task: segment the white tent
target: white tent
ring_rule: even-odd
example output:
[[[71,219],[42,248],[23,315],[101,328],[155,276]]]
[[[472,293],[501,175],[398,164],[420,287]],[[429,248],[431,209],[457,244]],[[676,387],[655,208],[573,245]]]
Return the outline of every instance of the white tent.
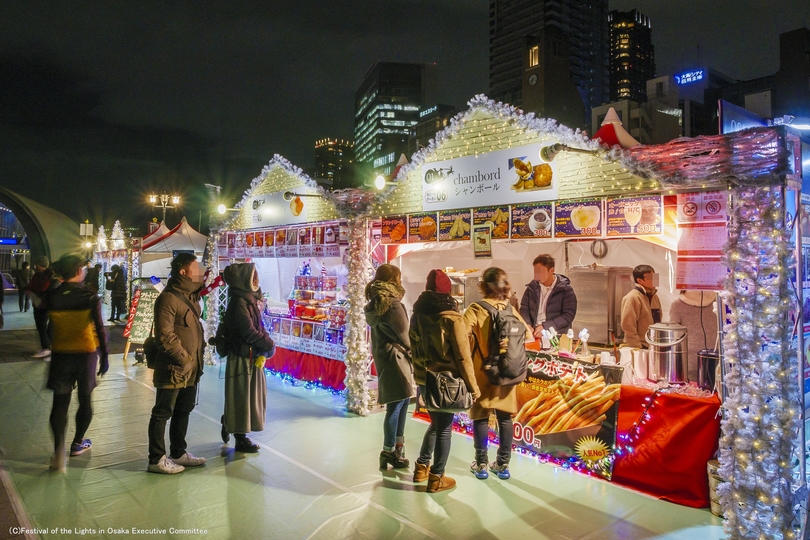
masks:
[[[157,229],[149,233],[142,238],[142,243],[146,243],[161,237],[169,233],[170,233],[170,229],[166,226],[165,221],[162,221]]]
[[[148,277],[155,276],[161,278],[167,278],[170,270],[170,264],[175,252],[182,251],[193,251],[198,257],[202,255],[206,247],[207,237],[193,229],[184,217],[179,225],[169,231],[163,222],[160,227],[167,231],[158,237],[159,229],[144,238],[141,250],[141,277]]]

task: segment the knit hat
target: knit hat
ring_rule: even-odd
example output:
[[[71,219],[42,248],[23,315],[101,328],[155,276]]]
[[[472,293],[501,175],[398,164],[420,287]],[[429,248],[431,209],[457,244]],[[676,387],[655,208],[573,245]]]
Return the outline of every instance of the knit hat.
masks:
[[[426,290],[433,291],[444,294],[450,294],[452,286],[451,281],[445,272],[440,269],[432,269],[427,276]]]
[[[34,260],[34,264],[35,266],[39,266],[44,268],[48,268],[50,266],[50,262],[47,256],[40,256]]]

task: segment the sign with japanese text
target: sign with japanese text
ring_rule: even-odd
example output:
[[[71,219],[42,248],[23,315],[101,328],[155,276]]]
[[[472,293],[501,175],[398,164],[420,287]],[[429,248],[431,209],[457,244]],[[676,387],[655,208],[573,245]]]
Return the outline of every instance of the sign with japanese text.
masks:
[[[708,221],[726,221],[728,215],[727,210],[727,191],[707,191],[703,192],[683,193],[677,194],[677,219],[678,223]]]
[[[383,217],[381,221],[381,242],[384,244],[402,244],[407,243],[408,223],[408,217],[403,215],[401,216]]]
[[[547,203],[530,203],[511,206],[511,238],[515,239],[520,238],[551,238],[553,230],[553,204],[549,202]]]
[[[473,209],[473,226],[491,223],[492,227],[492,239],[509,239],[509,230],[510,210],[509,206],[492,206],[494,207],[477,208]]]
[[[431,211],[553,200],[557,199],[558,187],[556,164],[543,162],[538,155],[542,147],[554,142],[543,144],[534,144],[448,160],[422,164],[421,170],[423,209]]]
[[[135,290],[123,335],[128,338],[131,343],[142,343],[151,333],[154,320],[154,304],[160,292],[151,285],[144,282],[139,289]]]
[[[565,201],[555,204],[554,237],[602,237],[603,221],[602,217],[603,213],[602,209],[603,203],[602,199],[584,199],[570,202]]]
[[[491,223],[483,223],[485,224],[473,225],[472,229],[473,229],[472,237],[474,257],[475,259],[486,258],[492,258],[492,227]]]
[[[643,236],[661,234],[663,230],[663,200],[661,195],[641,196],[607,198],[606,203],[607,218],[606,227],[606,236]]]
[[[438,233],[437,219],[437,214],[433,213],[422,213],[409,215],[408,243],[425,242],[429,242],[436,241]]]
[[[276,225],[297,224],[307,223],[307,206],[314,198],[299,195],[319,195],[318,190],[312,187],[300,186],[288,193],[289,201],[284,198],[285,192],[268,193],[251,197],[246,204],[250,206],[251,218],[249,228],[259,228]]]
[[[471,214],[469,210],[463,210],[459,211],[443,211],[438,213],[439,221],[439,241],[469,240],[471,237],[470,231],[471,227]]]

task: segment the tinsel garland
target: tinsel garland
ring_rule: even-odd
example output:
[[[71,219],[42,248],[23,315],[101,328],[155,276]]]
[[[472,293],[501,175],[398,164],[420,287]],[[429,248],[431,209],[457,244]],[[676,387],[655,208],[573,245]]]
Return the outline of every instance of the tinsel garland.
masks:
[[[305,186],[315,188],[322,192],[324,191],[317,183],[304,173],[302,169],[296,166],[279,154],[275,154],[268,164],[264,166],[260,175],[253,179],[249,187],[244,193],[242,198],[234,207],[238,209],[249,202],[254,190],[267,178],[274,168],[279,167],[292,176],[298,177],[302,181]]]
[[[797,354],[794,342],[789,334],[788,313],[792,302],[788,289],[792,253],[790,247],[789,234],[784,225],[784,195],[779,187],[753,187],[736,189],[729,227],[729,240],[724,258],[730,272],[721,295],[732,311],[723,342],[727,372],[724,383],[727,389],[719,448],[720,474],[724,481],[717,489],[725,518],[725,531],[733,539],[794,539],[800,526],[794,488],[802,483],[791,466],[796,453],[801,451],[797,431],[800,418]]]
[[[203,326],[205,343],[207,343],[209,338],[216,335],[216,331],[219,321],[219,292],[215,289],[203,298],[205,317],[203,321]],[[203,258],[203,263],[209,270],[207,279],[203,285],[208,285],[219,276],[218,255],[218,250],[217,245],[219,234],[217,230],[211,229],[208,236],[207,243]],[[215,365],[217,357],[214,346],[207,346],[204,350],[204,362],[208,365]]]
[[[345,385],[346,389],[346,405],[349,412],[364,416],[369,414],[371,398],[368,386],[370,353],[366,337],[366,323],[364,310],[365,302],[365,285],[372,279],[369,253],[370,249],[366,219],[361,216],[349,220],[349,244],[347,289],[349,304],[344,341],[347,347],[345,359],[346,371]]]

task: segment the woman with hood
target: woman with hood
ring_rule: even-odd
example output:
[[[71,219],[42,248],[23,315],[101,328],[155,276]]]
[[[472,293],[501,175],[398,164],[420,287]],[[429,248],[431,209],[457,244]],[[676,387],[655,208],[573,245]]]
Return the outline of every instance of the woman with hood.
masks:
[[[380,455],[380,468],[387,468],[389,464],[396,468],[408,468],[409,462],[404,456],[404,431],[409,401],[415,395],[412,363],[410,357],[410,345],[408,319],[405,308],[401,301],[404,295],[399,267],[388,264],[383,264],[378,267],[373,281],[368,283],[365,290],[365,295],[368,302],[365,308],[365,316],[371,331],[371,341],[373,361],[378,375],[378,403],[386,405],[386,413],[384,421],[384,432],[383,449]]]
[[[413,350],[414,377],[420,388],[420,393],[424,396],[426,371],[437,372],[447,371],[463,379],[469,391],[476,400],[481,395],[475,376],[469,343],[469,332],[459,311],[456,301],[450,296],[452,282],[442,270],[434,269],[427,276],[426,289],[414,304],[410,327],[410,337]],[[456,480],[443,475],[450,451],[453,416],[452,412],[429,411],[431,422],[425,434],[420,454],[415,466],[414,482],[428,481],[427,492],[431,493],[451,489],[456,485]],[[436,457],[433,465],[429,466],[432,455]]]
[[[113,322],[119,322],[122,315],[127,316],[126,304],[127,290],[126,276],[119,265],[115,264],[111,266],[111,271],[108,276],[106,283],[106,287],[111,293],[111,315],[108,321]]]
[[[262,297],[258,276],[254,263],[234,263],[225,268],[222,276],[229,287],[229,302],[223,321],[228,352],[225,381],[225,400],[221,432],[223,442],[227,444],[231,432],[235,438],[235,452],[257,453],[260,447],[251,441],[245,434],[263,430],[266,412],[267,388],[261,357],[271,357],[274,353],[274,343],[263,326],[259,302]]]
[[[511,457],[513,436],[513,425],[512,416],[518,412],[517,404],[516,385],[502,386],[491,384],[483,368],[483,361],[489,354],[489,339],[492,326],[492,318],[488,310],[477,303],[473,303],[465,311],[463,318],[474,337],[473,360],[475,375],[481,394],[470,410],[469,416],[473,423],[475,458],[471,465],[471,472],[479,479],[486,479],[489,475],[488,468],[502,480],[510,479],[508,465]],[[511,287],[504,270],[492,266],[485,271],[479,283],[479,288],[484,298],[480,301],[501,310],[510,307],[515,317],[526,324],[518,312],[510,306]],[[488,427],[490,415],[495,413],[499,434],[499,446],[496,460],[488,465]],[[532,340],[532,330],[526,325],[526,340]]]

